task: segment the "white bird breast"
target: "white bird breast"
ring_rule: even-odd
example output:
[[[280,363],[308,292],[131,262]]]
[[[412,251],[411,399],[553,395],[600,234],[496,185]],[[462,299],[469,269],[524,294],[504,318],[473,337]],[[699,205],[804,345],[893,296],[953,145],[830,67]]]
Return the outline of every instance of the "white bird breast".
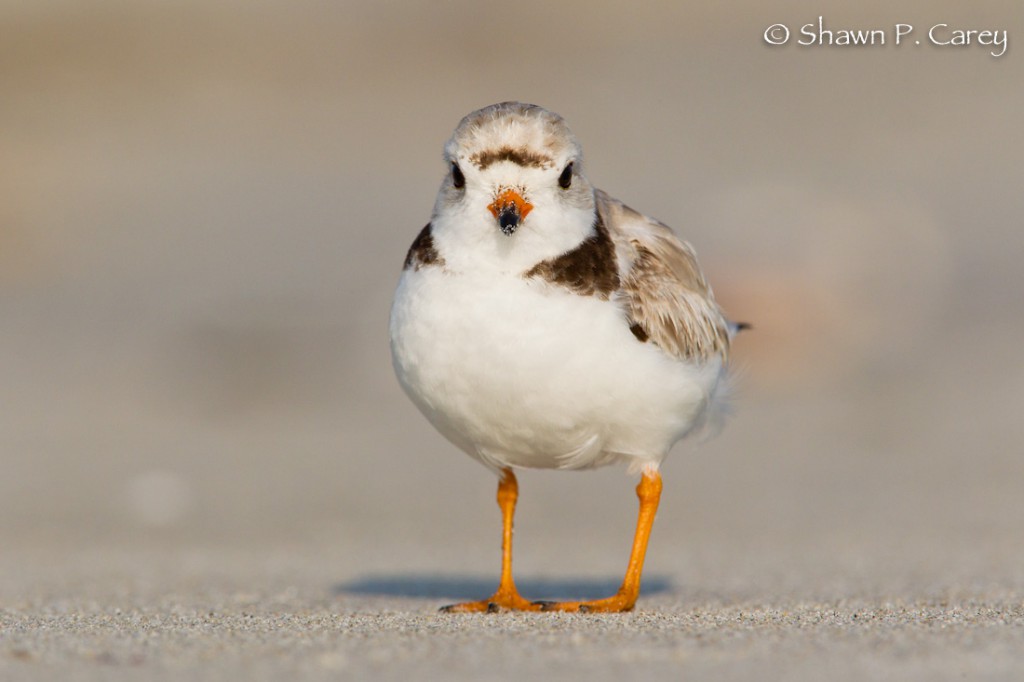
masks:
[[[723,369],[718,359],[699,367],[670,357],[651,343],[640,343],[630,331],[622,309],[612,301],[577,295],[540,281],[499,273],[455,274],[438,267],[404,270],[395,295],[390,324],[393,361],[401,385],[434,426],[455,445],[494,469],[507,466],[577,469],[623,461],[635,468],[656,468],[673,443],[699,425],[716,392]]]

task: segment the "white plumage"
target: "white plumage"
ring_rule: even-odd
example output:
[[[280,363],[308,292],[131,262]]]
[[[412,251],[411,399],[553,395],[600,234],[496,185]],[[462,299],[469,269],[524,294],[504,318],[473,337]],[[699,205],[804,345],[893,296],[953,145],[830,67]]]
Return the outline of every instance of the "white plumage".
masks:
[[[404,272],[396,294],[391,324],[392,344],[397,374],[407,393],[439,431],[464,451],[492,467],[585,468],[619,461],[657,467],[673,443],[700,421],[720,381],[722,363],[718,357],[700,365],[675,359],[653,344],[639,342],[631,332],[618,301],[579,296],[559,287],[511,273],[464,273],[456,276],[439,267]]]

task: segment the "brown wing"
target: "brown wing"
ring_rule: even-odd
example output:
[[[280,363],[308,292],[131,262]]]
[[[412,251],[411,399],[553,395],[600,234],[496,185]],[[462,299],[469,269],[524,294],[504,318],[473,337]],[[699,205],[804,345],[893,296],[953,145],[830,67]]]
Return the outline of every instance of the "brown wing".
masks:
[[[727,357],[730,343],[729,325],[718,306],[697,262],[695,253],[688,244],[678,239],[668,227],[640,214],[602,192],[596,191],[598,210],[617,248],[619,255],[619,269],[623,274],[618,295],[624,307],[634,335],[641,341],[649,340],[671,355],[681,359],[708,360],[715,356]]]

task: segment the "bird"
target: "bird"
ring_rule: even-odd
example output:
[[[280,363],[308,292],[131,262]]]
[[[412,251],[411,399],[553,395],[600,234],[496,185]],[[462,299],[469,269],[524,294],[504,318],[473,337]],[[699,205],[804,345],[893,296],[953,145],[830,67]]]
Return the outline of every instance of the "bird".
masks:
[[[561,116],[538,105],[504,101],[475,111],[462,118],[444,148],[445,173],[430,218],[409,247],[392,303],[389,326],[392,361],[398,381],[412,402],[447,440],[498,475],[497,501],[503,520],[501,573],[498,589],[488,598],[443,607],[448,612],[543,611],[580,612],[625,612],[636,606],[648,542],[663,487],[659,467],[674,443],[719,421],[727,402],[729,343],[744,325],[730,322],[717,304],[690,245],[663,224],[632,209],[592,185],[583,173],[582,147]],[[517,468],[581,470],[621,463],[640,478],[636,491],[639,501],[637,526],[623,582],[616,593],[607,598],[579,601],[535,601],[520,595],[512,571],[512,529],[518,494]]]

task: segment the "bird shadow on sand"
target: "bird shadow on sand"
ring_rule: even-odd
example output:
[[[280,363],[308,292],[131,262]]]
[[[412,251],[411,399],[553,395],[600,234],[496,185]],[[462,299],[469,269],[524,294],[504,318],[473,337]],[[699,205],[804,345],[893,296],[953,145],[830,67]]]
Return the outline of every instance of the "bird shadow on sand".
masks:
[[[497,585],[497,576],[484,577],[480,576],[424,574],[400,574],[396,575],[373,575],[361,577],[334,586],[331,591],[336,595],[380,596],[451,600],[455,601],[479,599],[494,592]],[[517,578],[516,583],[520,593],[530,599],[552,600],[577,599],[589,600],[610,596],[617,591],[621,583],[621,577],[597,578],[586,577],[552,578],[526,578]],[[644,576],[642,592],[646,595],[664,593],[672,590],[672,582],[666,575]]]

